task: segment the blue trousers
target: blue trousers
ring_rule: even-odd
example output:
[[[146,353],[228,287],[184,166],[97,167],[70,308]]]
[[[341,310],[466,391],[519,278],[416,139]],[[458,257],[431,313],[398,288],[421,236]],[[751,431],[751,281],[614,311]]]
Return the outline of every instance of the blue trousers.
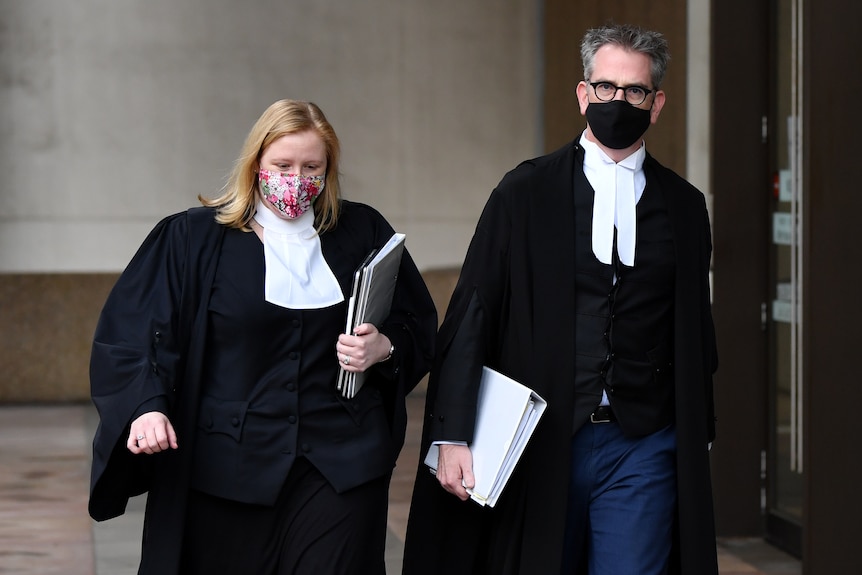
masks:
[[[568,498],[567,521],[561,575],[588,573],[592,575],[663,575],[667,574],[677,496],[676,481],[676,438],[673,424],[647,437],[625,438],[616,422],[595,424],[588,422],[572,438],[572,467]]]

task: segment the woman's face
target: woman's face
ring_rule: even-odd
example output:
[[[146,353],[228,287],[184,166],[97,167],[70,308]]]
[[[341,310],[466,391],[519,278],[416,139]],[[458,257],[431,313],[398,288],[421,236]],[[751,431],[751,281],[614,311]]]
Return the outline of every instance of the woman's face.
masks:
[[[285,173],[294,175],[313,176],[324,176],[327,168],[325,143],[314,130],[307,130],[302,132],[285,135],[274,141],[264,150],[259,163],[259,169]]]

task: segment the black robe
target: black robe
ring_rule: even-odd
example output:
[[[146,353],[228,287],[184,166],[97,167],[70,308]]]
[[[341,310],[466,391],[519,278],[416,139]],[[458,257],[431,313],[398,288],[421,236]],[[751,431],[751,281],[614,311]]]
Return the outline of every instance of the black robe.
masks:
[[[420,463],[429,446],[429,428],[444,429],[448,439],[471,437],[479,375],[483,363],[531,387],[548,401],[548,408],[495,509],[483,508],[471,501],[462,502],[443,490],[421,462],[417,471],[405,545],[404,575],[447,573],[508,575],[559,574],[569,474],[574,407],[575,333],[575,233],[589,235],[589,230],[575,230],[573,172],[584,168],[574,142],[549,155],[525,162],[506,175],[491,195],[479,221],[438,338],[437,353],[429,382]],[[689,575],[717,574],[717,567],[708,447],[714,436],[712,378],[717,362],[709,293],[710,229],[703,194],[648,155],[644,164],[648,185],[661,189],[671,222],[675,249],[674,352],[678,482],[678,510],[671,572]]]
[[[98,521],[124,514],[129,497],[148,492],[140,573],[167,575],[178,571],[197,412],[203,391],[202,375],[206,358],[208,301],[226,228],[214,222],[214,209],[196,208],[163,219],[148,236],[110,293],[96,328],[90,366],[91,394],[101,419],[94,441],[89,512]],[[390,474],[403,443],[406,426],[405,396],[419,381],[431,364],[437,319],[433,302],[409,253],[404,252],[390,316],[379,328],[397,347],[394,358],[369,370],[366,386],[381,390],[387,414],[389,442],[379,448],[389,451],[381,464],[346,468],[340,478],[347,487]],[[352,274],[371,249],[381,247],[394,231],[381,215],[366,205],[343,201],[338,227],[320,235],[323,254],[338,279],[346,298],[350,295]],[[139,407],[159,396],[167,399],[170,420],[177,431],[179,448],[151,456],[130,454],[125,446],[131,421]],[[364,437],[380,437],[380,429],[370,429],[358,423],[354,437],[342,445],[332,445],[331,454],[350,453],[352,442],[362,442]],[[335,378],[337,367],[334,348],[338,332],[334,332],[331,341],[319,342],[333,351],[332,401],[336,403]],[[343,413],[332,417],[353,418],[351,401],[345,399]]]

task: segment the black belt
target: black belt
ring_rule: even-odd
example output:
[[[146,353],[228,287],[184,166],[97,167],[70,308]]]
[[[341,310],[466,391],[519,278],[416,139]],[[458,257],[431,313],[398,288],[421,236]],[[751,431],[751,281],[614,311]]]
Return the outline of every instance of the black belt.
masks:
[[[609,405],[600,405],[594,410],[590,416],[590,421],[593,423],[611,423],[617,421],[616,417]]]

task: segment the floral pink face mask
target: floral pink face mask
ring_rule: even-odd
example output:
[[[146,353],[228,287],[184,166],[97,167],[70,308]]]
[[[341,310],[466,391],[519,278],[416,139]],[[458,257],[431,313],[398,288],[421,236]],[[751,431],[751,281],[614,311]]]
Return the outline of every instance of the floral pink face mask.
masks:
[[[259,185],[264,198],[286,218],[295,219],[307,212],[315,200],[324,189],[324,176],[306,176],[295,174],[288,174],[262,169],[259,173]]]

